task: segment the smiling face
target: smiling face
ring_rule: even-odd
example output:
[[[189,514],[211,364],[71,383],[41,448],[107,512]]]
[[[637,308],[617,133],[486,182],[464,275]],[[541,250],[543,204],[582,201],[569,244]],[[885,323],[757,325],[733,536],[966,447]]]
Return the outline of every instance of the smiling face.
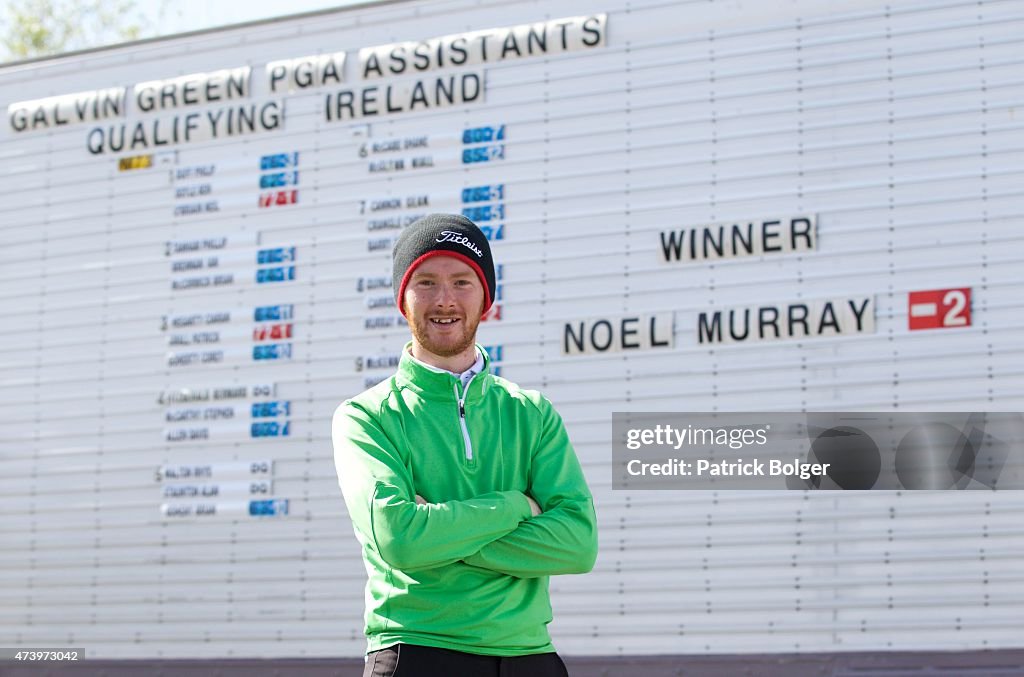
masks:
[[[413,340],[412,352],[414,357],[434,366],[459,373],[470,367],[475,360],[475,337],[483,310],[485,295],[481,281],[470,266],[453,256],[437,255],[426,259],[415,268],[406,287],[403,299],[405,314],[409,322]]]

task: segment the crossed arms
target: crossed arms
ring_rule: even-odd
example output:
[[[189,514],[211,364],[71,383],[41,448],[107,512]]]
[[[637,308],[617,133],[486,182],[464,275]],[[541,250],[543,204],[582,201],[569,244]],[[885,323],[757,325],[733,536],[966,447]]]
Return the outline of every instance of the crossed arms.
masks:
[[[336,465],[344,498],[360,541],[375,550],[388,565],[407,572],[460,562],[521,578],[588,572],[593,566],[597,551],[596,519],[591,495],[560,417],[545,399],[538,408],[543,420],[531,455],[528,495],[518,491],[496,491],[469,499],[433,503],[419,502],[404,461],[372,415],[349,401],[335,412],[332,429]],[[534,501],[541,514],[531,508]]]

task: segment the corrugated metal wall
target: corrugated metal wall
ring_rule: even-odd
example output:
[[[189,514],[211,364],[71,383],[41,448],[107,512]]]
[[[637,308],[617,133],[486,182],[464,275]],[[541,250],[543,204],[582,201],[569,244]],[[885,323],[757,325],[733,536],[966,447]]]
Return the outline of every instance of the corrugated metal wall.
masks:
[[[501,314],[482,325],[481,337],[506,378],[544,390],[562,412],[597,498],[602,549],[593,574],[552,579],[555,646],[570,655],[1019,648],[1023,603],[1021,493],[880,493],[612,492],[609,414],[619,410],[1020,410],[1024,401],[1021,310],[1024,125],[1021,121],[1024,3],[1008,2],[613,2],[583,3],[408,2],[282,21],[0,69],[3,104],[113,87],[190,74],[252,66],[252,93],[236,101],[179,108],[178,115],[277,101],[286,112],[282,125],[260,133],[92,155],[90,129],[153,119],[129,104],[126,118],[2,133],[0,299],[9,324],[0,353],[0,516],[0,645],[83,646],[95,657],[356,656],[362,652],[362,567],[334,475],[328,421],[337,402],[386,376],[407,335],[377,278],[389,276],[390,240],[404,221],[428,210],[466,211],[492,229],[502,280]],[[391,82],[359,79],[359,48],[598,13],[608,15],[601,46],[472,66],[487,80],[483,102],[340,122],[325,113],[335,91]],[[783,318],[795,303],[870,298],[873,322],[778,340],[700,341],[699,322],[729,309],[774,308]],[[664,238],[750,222],[761,236],[758,253],[665,260]],[[262,68],[270,61],[346,51],[345,81],[272,95]],[[932,319],[949,327],[911,331],[910,294],[929,290],[970,290],[964,308],[945,300]],[[774,250],[799,216],[815,223],[813,246]],[[565,354],[566,326],[591,328],[607,320],[580,354]],[[622,336],[623,317],[653,335]],[[763,237],[765,222],[780,221],[784,236]],[[212,477],[179,477],[199,466]]]

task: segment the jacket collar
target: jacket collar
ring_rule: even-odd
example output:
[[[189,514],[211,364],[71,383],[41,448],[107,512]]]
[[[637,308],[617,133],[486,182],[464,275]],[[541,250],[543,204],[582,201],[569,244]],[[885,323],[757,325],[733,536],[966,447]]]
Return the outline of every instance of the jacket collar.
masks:
[[[445,398],[454,397],[454,385],[458,382],[458,378],[448,371],[435,371],[414,360],[409,351],[412,344],[411,340],[403,347],[396,375],[396,385],[401,388],[408,388],[424,396],[437,396]],[[483,357],[484,363],[481,370],[470,383],[470,391],[476,392],[481,386],[484,375],[489,373],[490,358],[483,346],[476,344],[477,348]]]

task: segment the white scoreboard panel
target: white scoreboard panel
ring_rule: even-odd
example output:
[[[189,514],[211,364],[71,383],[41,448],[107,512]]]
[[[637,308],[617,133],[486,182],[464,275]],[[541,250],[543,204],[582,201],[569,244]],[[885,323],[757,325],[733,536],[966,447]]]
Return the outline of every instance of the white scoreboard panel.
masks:
[[[94,657],[356,656],[362,653],[363,569],[334,474],[328,424],[338,402],[389,376],[408,334],[390,288],[390,247],[403,226],[428,211],[462,212],[488,230],[499,267],[498,300],[479,333],[501,375],[547,393],[562,412],[597,499],[602,549],[593,574],[552,579],[555,645],[565,654],[657,654],[1021,647],[1024,495],[1017,493],[612,492],[610,467],[611,411],[1020,410],[1024,407],[1024,234],[1023,5],[1018,1],[769,3],[552,0],[546,3],[455,0],[370,5],[0,68],[2,104],[0,305],[6,322],[0,353],[0,646],[83,646]]]

